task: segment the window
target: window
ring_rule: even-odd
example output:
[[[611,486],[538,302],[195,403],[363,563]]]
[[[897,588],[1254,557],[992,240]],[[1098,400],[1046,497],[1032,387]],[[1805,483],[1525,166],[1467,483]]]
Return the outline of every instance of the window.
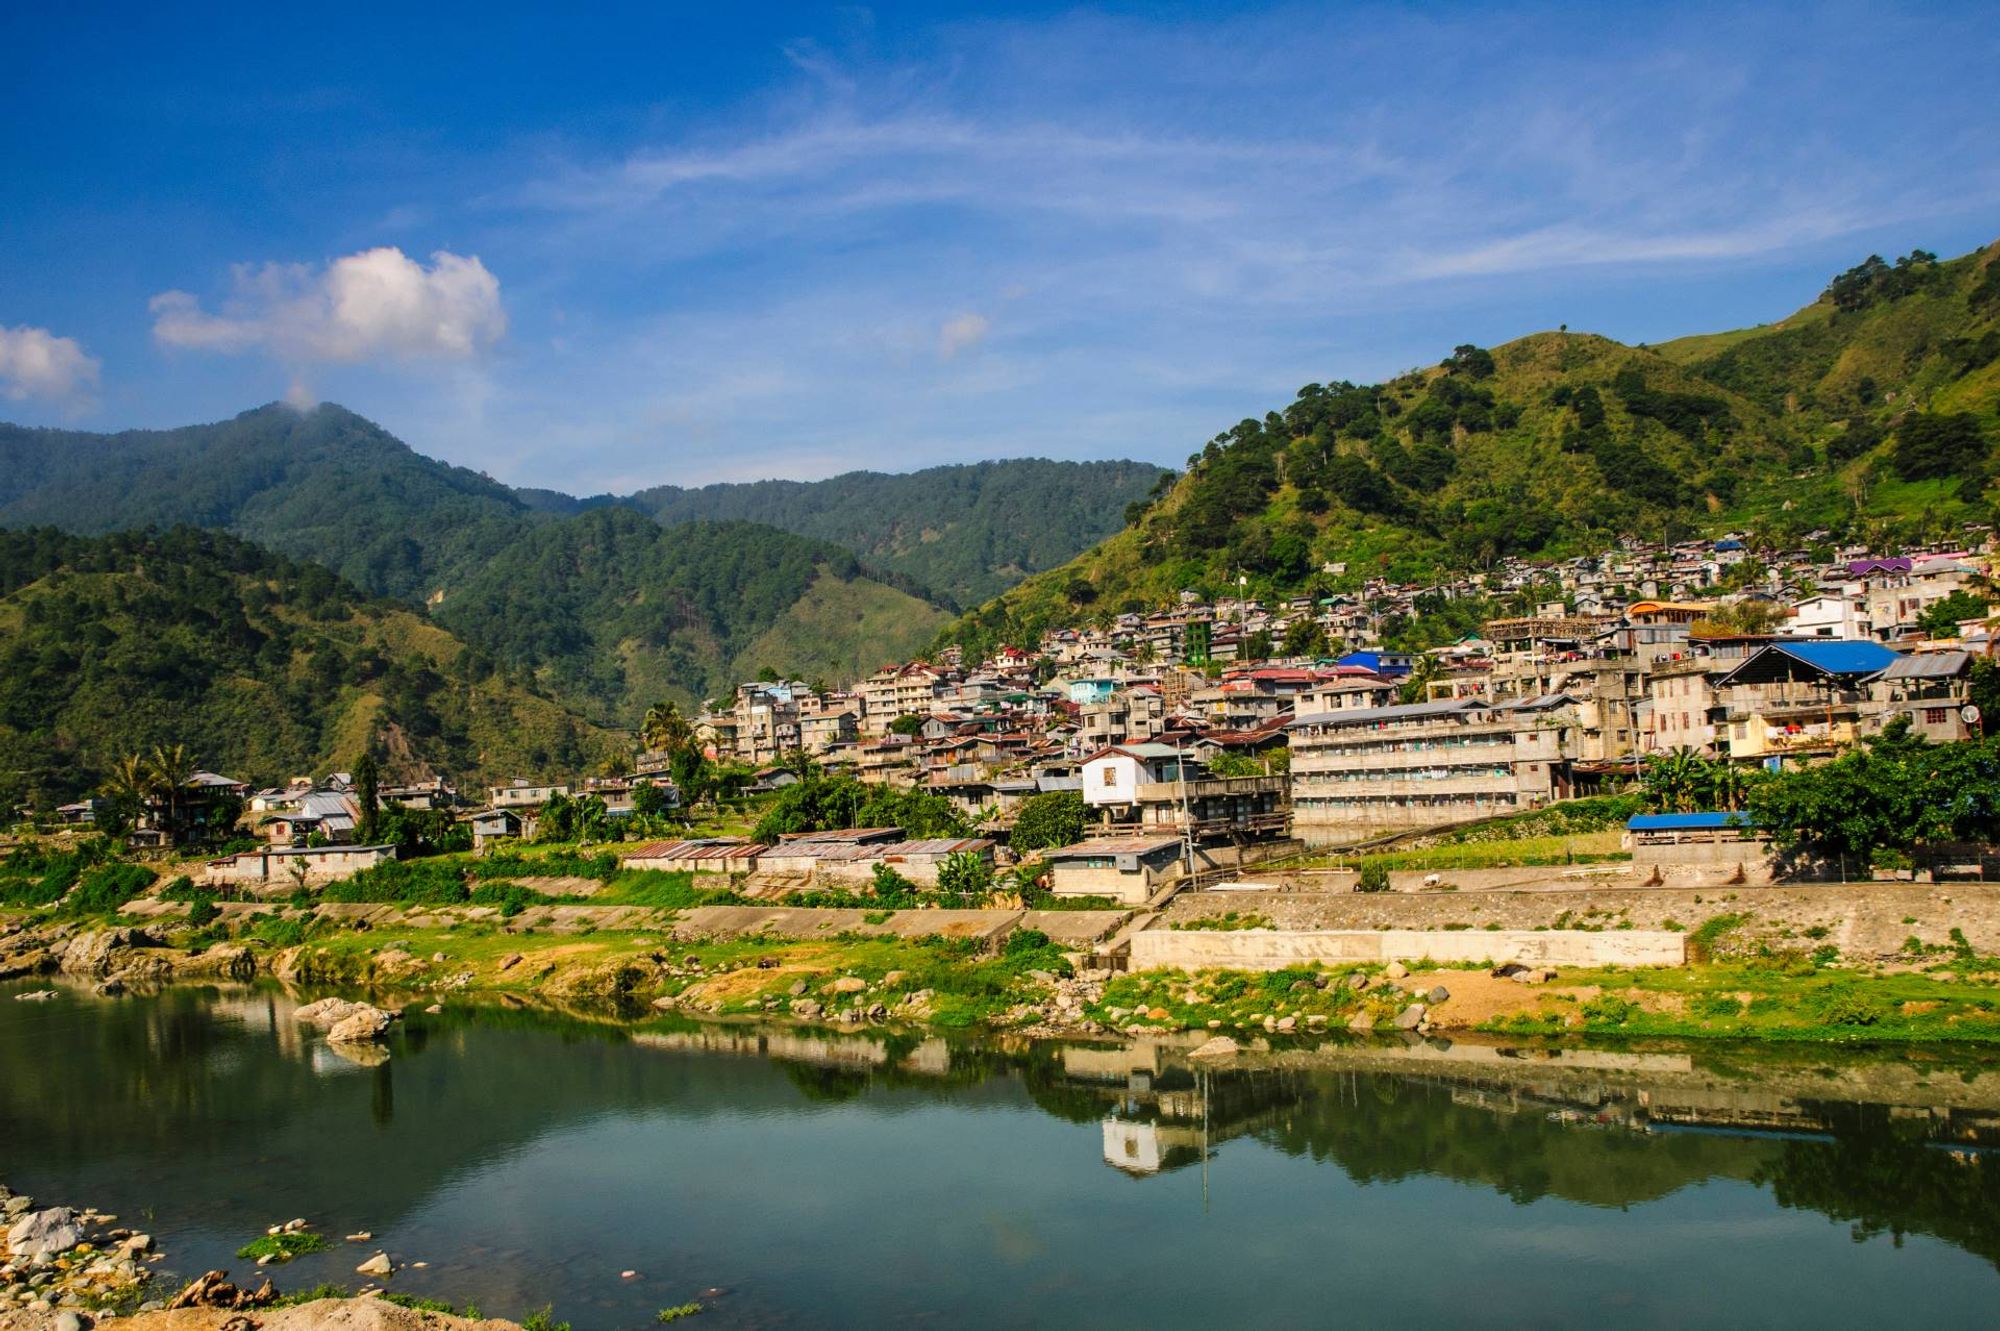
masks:
[[[1118,782],[1116,769],[1109,765],[1101,769],[1102,775],[1101,785],[1107,787],[1116,786]]]
[[[1949,720],[1949,709],[1940,707],[1924,708],[1923,721],[1925,725],[1943,725]]]

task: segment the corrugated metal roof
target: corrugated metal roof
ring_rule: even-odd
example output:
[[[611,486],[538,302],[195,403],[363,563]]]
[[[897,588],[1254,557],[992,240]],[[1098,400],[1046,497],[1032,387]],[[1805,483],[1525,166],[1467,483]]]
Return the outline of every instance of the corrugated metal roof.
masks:
[[[660,859],[689,860],[720,860],[754,858],[762,854],[767,848],[761,844],[733,838],[689,839],[649,843],[627,853],[620,858],[627,860]]]
[[[1901,656],[1881,672],[1880,678],[1886,681],[1909,679],[1927,679],[1955,677],[1969,669],[1972,659],[1972,653],[1962,650],[1922,652]]]
[[[1098,838],[1047,851],[1048,859],[1061,859],[1126,854],[1151,854],[1163,849],[1178,848],[1181,842],[1175,837],[1154,838],[1131,836]]]
[[[1368,725],[1435,718],[1490,705],[1462,699],[1371,708],[1344,709],[1298,716],[1289,724],[1293,727],[1308,725]]]

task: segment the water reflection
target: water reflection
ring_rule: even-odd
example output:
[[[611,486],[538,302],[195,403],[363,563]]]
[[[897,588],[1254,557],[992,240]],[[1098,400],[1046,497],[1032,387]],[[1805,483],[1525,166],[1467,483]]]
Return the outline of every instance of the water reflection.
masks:
[[[1163,1243],[1227,1248],[1278,1308],[1310,1321],[1328,1257],[1286,1257],[1303,1235],[1338,1233],[1354,1264],[1346,1297],[1421,1322],[1407,1289],[1370,1287],[1373,1233],[1448,1215],[1456,1247],[1429,1260],[1482,1287],[1535,1280],[1544,1324],[1592,1325],[1614,1310],[1632,1324],[1714,1321],[1667,1302],[1631,1304],[1625,1269],[1700,1224],[1768,1234],[1784,1215],[1823,1217],[1819,1230],[1783,1228],[1786,1272],[1735,1279],[1799,1284],[1783,1311],[1858,1309],[1857,1298],[1929,1300],[1934,1321],[1991,1298],[2000,1261],[2000,1066],[1980,1052],[1550,1050],[1448,1041],[1270,1053],[1218,1068],[1190,1062],[1186,1043],[980,1042],[898,1031],[837,1032],[651,1021],[635,1026],[501,1005],[410,1014],[371,1066],[352,1061],[290,1017],[297,1000],[273,987],[185,989],[115,1002],[72,990],[54,1004],[14,1004],[0,986],[0,1179],[126,1210],[158,1205],[179,1266],[224,1265],[246,1231],[308,1209],[331,1228],[369,1228],[426,1251],[444,1293],[475,1286],[494,1311],[576,1301],[579,1326],[634,1324],[648,1291],[569,1289],[580,1261],[651,1244],[653,1269],[708,1283],[759,1282],[771,1306],[736,1305],[736,1320],[924,1319],[949,1287],[965,1324],[1023,1324],[1025,1314],[1107,1323],[1214,1324],[1189,1271],[1148,1267]],[[1865,1282],[1844,1252],[1850,1237],[1937,1241],[1984,1264],[1870,1269]],[[332,1259],[295,1268],[292,1283],[353,1278]],[[1595,1211],[1605,1245],[1552,1205]],[[1580,1250],[1604,1266],[1602,1290],[1571,1269]],[[863,1253],[876,1283],[845,1286]]]

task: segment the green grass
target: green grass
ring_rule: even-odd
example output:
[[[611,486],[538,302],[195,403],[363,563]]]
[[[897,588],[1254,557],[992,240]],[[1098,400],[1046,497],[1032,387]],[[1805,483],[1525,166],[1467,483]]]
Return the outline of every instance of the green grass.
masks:
[[[1601,987],[1606,992],[1580,1006],[1580,1025],[1569,1025],[1560,1011],[1522,1015],[1489,1023],[1483,1029],[1504,1034],[1561,1034],[1708,1039],[1749,1039],[1782,1043],[2000,1043],[2000,987],[1991,979],[1941,981],[1924,974],[1862,972],[1797,964],[1796,959],[1780,964],[1771,961],[1628,971],[1611,969],[1564,972],[1562,984]]]
[[[1474,842],[1368,854],[1366,859],[1383,861],[1386,868],[1397,871],[1433,871],[1523,867],[1545,867],[1629,861],[1632,855],[1620,847],[1621,833],[1613,830],[1573,835],[1547,835]],[[1319,855],[1287,865],[1292,868],[1352,867],[1359,863],[1355,855]]]
[[[351,1296],[349,1288],[331,1283],[323,1282],[310,1288],[278,1296],[270,1306],[276,1308],[296,1306],[331,1299],[345,1299]]]
[[[701,1303],[693,1301],[684,1304],[662,1309],[656,1314],[656,1322],[663,1324],[670,1323],[700,1314],[705,1309]]]
[[[321,1235],[308,1230],[261,1236],[237,1250],[236,1256],[241,1259],[251,1260],[270,1258],[280,1261],[288,1261],[300,1255],[328,1250],[332,1245]]]

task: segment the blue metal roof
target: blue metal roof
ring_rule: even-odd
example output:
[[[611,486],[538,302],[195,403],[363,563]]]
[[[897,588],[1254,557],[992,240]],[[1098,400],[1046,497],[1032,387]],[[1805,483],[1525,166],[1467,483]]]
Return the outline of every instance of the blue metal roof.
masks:
[[[1778,642],[1770,645],[1829,673],[1840,674],[1866,674],[1884,669],[1897,659],[1898,654],[1883,644],[1867,640],[1818,640],[1802,639],[1795,642]]]
[[[1648,814],[1634,815],[1627,824],[1629,830],[1697,830],[1755,826],[1749,815],[1741,812],[1711,812]]]
[[[1800,638],[1773,641],[1753,654],[1718,681],[1724,686],[1745,682],[1764,682],[1789,676],[1791,667],[1784,665],[1785,658],[1822,675],[1856,678],[1878,673],[1900,658],[1899,654],[1883,644],[1870,640],[1847,640]]]

